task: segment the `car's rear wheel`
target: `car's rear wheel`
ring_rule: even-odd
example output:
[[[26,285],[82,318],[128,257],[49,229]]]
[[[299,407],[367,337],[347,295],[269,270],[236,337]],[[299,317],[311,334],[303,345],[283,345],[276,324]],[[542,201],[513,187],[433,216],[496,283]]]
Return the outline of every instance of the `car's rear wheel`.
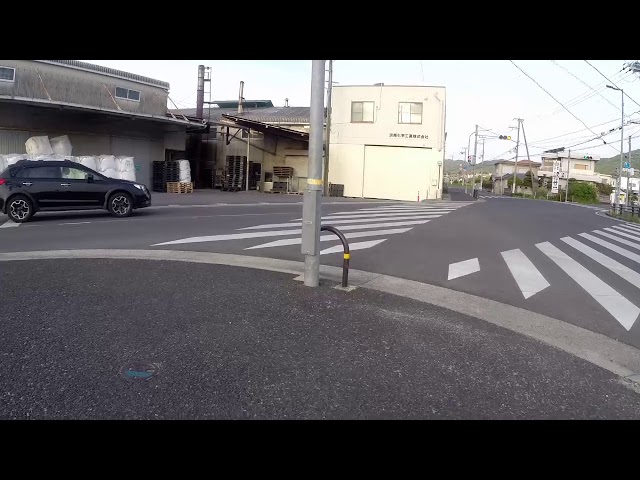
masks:
[[[16,223],[22,223],[27,221],[34,215],[34,208],[29,198],[23,195],[16,195],[10,199],[7,208],[7,214],[12,221]]]
[[[116,192],[109,198],[108,205],[108,210],[113,216],[122,218],[127,217],[131,215],[133,209],[132,205],[132,197],[128,193],[122,192]]]

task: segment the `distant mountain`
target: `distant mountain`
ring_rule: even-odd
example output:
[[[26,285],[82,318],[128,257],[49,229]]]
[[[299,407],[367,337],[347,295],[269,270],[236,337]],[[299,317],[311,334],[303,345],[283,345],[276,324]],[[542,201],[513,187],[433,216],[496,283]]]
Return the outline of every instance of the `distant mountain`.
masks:
[[[467,162],[460,160],[455,160],[445,159],[444,164],[444,172],[447,173],[455,174],[459,173],[460,167]],[[479,170],[481,166],[485,170],[489,168],[493,171],[493,166],[495,162],[491,161],[487,161],[476,164],[476,170]],[[470,169],[472,169],[474,165],[468,164]]]
[[[619,167],[620,161],[620,154],[607,158],[603,158],[599,160],[596,164],[595,168],[596,172],[609,175],[613,174],[616,167]],[[635,168],[637,172],[640,168],[640,150],[633,150],[631,153],[631,167]],[[629,161],[626,158],[628,152],[625,152],[625,161]]]

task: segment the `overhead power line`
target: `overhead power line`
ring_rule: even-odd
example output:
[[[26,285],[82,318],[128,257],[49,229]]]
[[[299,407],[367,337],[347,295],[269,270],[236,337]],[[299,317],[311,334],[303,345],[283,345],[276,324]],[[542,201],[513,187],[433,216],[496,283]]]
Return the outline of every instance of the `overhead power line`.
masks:
[[[618,88],[619,88],[613,81],[608,78],[599,70],[588,61],[584,60],[585,62],[595,70],[604,78],[608,81],[614,86]],[[623,93],[626,96],[637,105],[640,107],[640,104],[637,102],[625,92],[623,91],[625,90],[620,89]]]
[[[618,110],[621,110],[620,106],[613,104],[610,100],[603,96],[600,92],[596,90],[574,74],[566,68],[558,63],[554,60],[550,61],[563,70],[581,83],[587,87],[596,94],[598,95],[606,101],[612,106]]]
[[[595,135],[599,135],[592,130],[585,123],[566,107],[563,103],[558,100],[534,79],[511,60],[509,60],[513,65],[531,80],[548,95],[561,106],[577,120],[584,125],[587,130],[591,131]]]

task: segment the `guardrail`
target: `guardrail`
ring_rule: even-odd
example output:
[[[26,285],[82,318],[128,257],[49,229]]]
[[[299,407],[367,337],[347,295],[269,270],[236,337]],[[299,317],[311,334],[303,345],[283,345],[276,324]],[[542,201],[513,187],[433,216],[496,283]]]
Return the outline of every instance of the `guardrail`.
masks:
[[[350,256],[349,244],[345,236],[336,228],[332,226],[321,226],[320,231],[328,231],[335,234],[340,240],[343,246],[343,262],[342,283],[342,287],[345,288],[348,286],[348,275]]]
[[[621,214],[626,213],[640,217],[640,206],[619,204],[620,205],[611,205],[611,212],[614,213]]]

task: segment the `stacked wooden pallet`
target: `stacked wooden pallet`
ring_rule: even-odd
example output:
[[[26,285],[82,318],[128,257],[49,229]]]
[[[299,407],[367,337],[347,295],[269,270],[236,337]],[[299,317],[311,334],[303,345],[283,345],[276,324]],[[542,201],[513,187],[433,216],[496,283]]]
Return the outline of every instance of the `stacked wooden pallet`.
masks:
[[[193,182],[166,182],[166,189],[167,193],[193,193]]]
[[[237,191],[245,189],[246,163],[246,157],[240,156],[226,156],[226,163],[225,176],[223,184],[223,190],[230,191]]]

